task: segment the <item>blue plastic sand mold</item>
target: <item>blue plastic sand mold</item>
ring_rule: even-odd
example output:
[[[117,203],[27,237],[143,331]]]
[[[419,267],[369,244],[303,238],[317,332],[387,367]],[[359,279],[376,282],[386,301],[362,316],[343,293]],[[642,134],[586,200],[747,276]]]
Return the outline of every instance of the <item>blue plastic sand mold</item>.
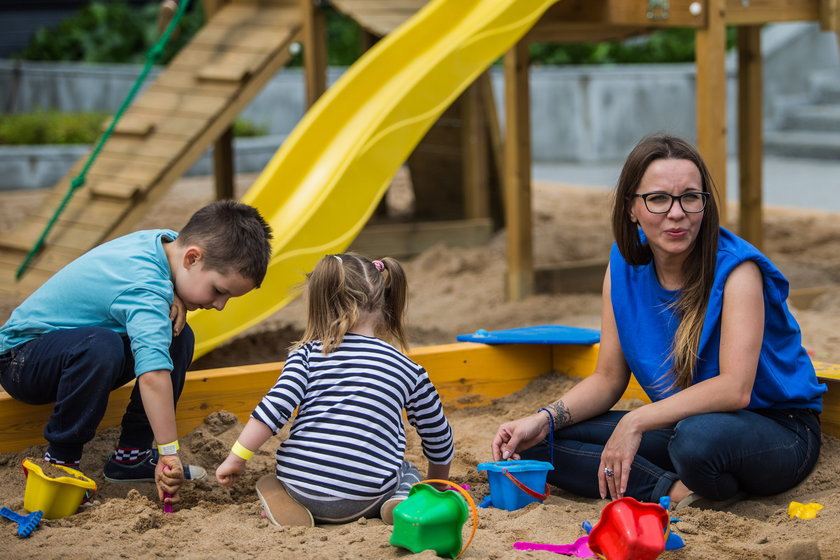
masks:
[[[600,342],[600,331],[593,329],[556,325],[543,325],[492,331],[481,329],[472,334],[459,335],[455,338],[461,342],[469,342],[482,343],[490,345],[499,344],[567,344],[590,345]]]
[[[37,527],[43,515],[43,511],[36,511],[26,515],[21,515],[6,507],[2,507],[0,510],[0,515],[18,524],[17,536],[22,538],[29,537],[30,535]]]

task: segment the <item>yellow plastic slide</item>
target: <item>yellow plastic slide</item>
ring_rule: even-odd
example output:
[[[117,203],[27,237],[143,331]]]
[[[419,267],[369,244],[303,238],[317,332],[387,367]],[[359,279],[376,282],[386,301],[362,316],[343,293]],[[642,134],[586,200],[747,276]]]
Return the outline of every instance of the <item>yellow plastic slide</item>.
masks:
[[[275,231],[273,254],[266,279],[260,289],[230,301],[223,312],[200,310],[191,313],[189,320],[197,336],[196,358],[278,311],[297,295],[295,289],[323,255],[345,250],[372,215],[396,172],[431,125],[477,76],[516,43],[557,0],[433,0],[402,26],[379,42],[343,75],[305,115],[242,199],[258,208]]]

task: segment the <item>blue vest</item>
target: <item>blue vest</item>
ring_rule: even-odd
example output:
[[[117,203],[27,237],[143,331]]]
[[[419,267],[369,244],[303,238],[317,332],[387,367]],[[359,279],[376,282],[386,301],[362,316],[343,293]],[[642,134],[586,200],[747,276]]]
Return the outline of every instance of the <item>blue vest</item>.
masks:
[[[721,227],[714,279],[701,336],[695,383],[718,375],[722,308],[725,282],[733,269],[746,260],[754,260],[763,274],[765,318],[764,333],[751,399],[747,408],[810,408],[818,411],[822,410],[822,393],[827,390],[825,384],[818,383],[813,365],[801,342],[801,332],[786,303],[789,290],[788,282],[778,269],[754,247]],[[660,285],[652,262],[643,266],[628,266],[614,243],[610,258],[611,298],[623,354],[632,372],[651,400],[656,402],[678,391],[669,387],[672,379],[671,346],[679,320],[672,305],[679,292],[664,289]]]

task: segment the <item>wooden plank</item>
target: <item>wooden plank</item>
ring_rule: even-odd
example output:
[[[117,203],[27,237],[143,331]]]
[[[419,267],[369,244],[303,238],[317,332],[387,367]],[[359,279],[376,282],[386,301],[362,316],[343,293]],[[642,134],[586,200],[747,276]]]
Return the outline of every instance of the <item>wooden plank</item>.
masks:
[[[275,27],[284,25],[296,15],[294,12],[297,8],[298,2],[288,2],[283,5],[279,4],[272,6],[263,1],[262,5],[247,5],[227,4],[212,17],[208,21],[205,26],[224,27],[235,27],[245,25],[258,25]]]
[[[518,301],[534,293],[532,222],[531,174],[529,59],[527,41],[520,41],[504,56],[505,94],[505,110],[506,120],[504,150],[505,154],[504,197],[507,250],[507,273],[506,296],[509,301]]]
[[[840,39],[840,0],[822,0],[820,3],[820,13],[819,18],[821,30],[826,31],[833,31],[838,33],[838,39]]]
[[[190,48],[182,49],[169,64],[164,72],[175,69],[194,72],[210,63],[240,66],[251,71],[262,65],[266,55],[249,51],[238,51],[232,48],[221,49],[217,46],[210,48],[200,45],[190,45]]]
[[[137,136],[141,137],[146,136],[154,130],[155,124],[152,120],[146,117],[126,112],[122,116],[117,122],[113,132],[115,134],[131,136]],[[108,119],[103,125],[102,129],[105,130],[111,125],[112,119]]]
[[[176,108],[169,111],[160,111],[137,107],[131,107],[125,117],[130,115],[138,120],[145,119],[153,123],[155,135],[160,138],[181,138],[192,139],[203,131],[207,126],[207,119],[200,116],[188,116],[178,112]]]
[[[162,90],[150,87],[147,91],[136,100],[134,104],[137,108],[148,109],[155,111],[174,111],[191,116],[212,117],[222,110],[229,101],[225,96],[201,95],[188,91]]]
[[[726,175],[727,153],[726,88],[726,77],[725,59],[726,55],[725,18],[725,10],[726,0],[709,0],[707,5],[708,17],[708,27],[696,30],[696,96],[697,146],[717,186],[720,217],[721,224],[727,224],[727,194]]]
[[[176,92],[191,91],[205,95],[218,97],[219,96],[228,97],[235,94],[239,86],[238,82],[247,77],[250,71],[246,69],[232,70],[225,76],[225,70],[212,69],[209,65],[200,69],[194,69],[186,71],[178,69],[169,69],[170,71],[161,74],[156,81],[156,91],[172,91]],[[203,78],[205,68],[207,68],[207,78]],[[243,75],[241,79],[237,78],[236,73]]]
[[[213,153],[214,175],[214,183],[216,196],[216,200],[234,199],[234,178],[235,172],[234,167],[233,144],[233,131],[232,127],[228,127],[217,140],[214,145]]]
[[[168,160],[180,153],[188,145],[188,140],[183,138],[164,138],[154,134],[143,137],[114,137],[109,139],[104,148],[109,155],[123,154],[134,157],[153,158],[158,158],[162,160]]]
[[[769,23],[800,21],[815,21],[819,19],[820,5],[820,0],[750,0],[746,2],[742,0],[727,0],[726,9],[726,20],[728,25],[757,25]]]
[[[547,22],[547,23],[534,28],[527,34],[527,39],[532,42],[576,43],[583,42],[600,42],[621,40],[645,33],[648,29],[632,26],[608,26],[598,23]]]
[[[763,98],[762,57],[760,41],[761,26],[743,26],[738,28],[738,135],[739,157],[739,234],[760,250],[763,246]]]
[[[244,81],[250,74],[250,69],[241,65],[227,64],[208,64],[199,70],[197,76],[198,80],[202,81],[223,82],[231,82],[231,85]]]
[[[88,192],[77,192],[68,202],[61,215],[63,221],[85,224],[92,227],[107,227],[125,210],[125,204],[121,202],[101,200],[90,196]],[[45,205],[32,210],[30,215],[48,219],[54,214],[57,205]]]
[[[235,28],[208,26],[199,31],[193,39],[194,44],[198,45],[209,46],[224,44],[229,48],[235,48],[239,50],[267,54],[275,51],[278,44],[284,42],[284,33],[275,27],[246,26]]]
[[[492,221],[486,218],[467,220],[423,222],[415,222],[395,224],[367,224],[351,245],[351,249],[362,254],[380,256],[385,255],[400,258],[414,256],[435,245],[442,243],[449,246],[466,247],[476,247],[487,243],[493,235]]]
[[[549,26],[564,23],[594,23],[607,26],[646,27],[700,27],[705,25],[705,16],[702,12],[696,15],[691,13],[690,7],[694,0],[672,0],[656,3],[649,0],[565,0],[555,4],[547,9],[537,26]]]
[[[580,293],[601,293],[608,261],[601,259],[590,259],[585,261],[576,262],[571,264],[561,264],[537,269],[535,273],[535,292],[539,294]]]
[[[328,54],[326,16],[323,10],[311,2],[302,2],[303,29],[302,34],[302,40],[304,52],[304,65],[307,108],[311,107],[327,89]]]
[[[462,96],[462,116],[463,124],[461,129],[462,155],[462,186],[464,194],[465,218],[470,219],[490,217],[489,168],[489,149],[487,129],[481,89],[479,82],[474,82],[465,92]]]

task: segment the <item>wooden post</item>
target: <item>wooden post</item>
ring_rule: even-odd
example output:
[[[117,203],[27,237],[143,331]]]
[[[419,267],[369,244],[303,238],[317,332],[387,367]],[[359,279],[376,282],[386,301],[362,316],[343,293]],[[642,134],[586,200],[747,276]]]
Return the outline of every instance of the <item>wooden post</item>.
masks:
[[[235,172],[233,148],[233,126],[227,128],[215,142],[213,154],[216,200],[231,199],[235,199],[234,186],[234,178]]]
[[[707,27],[696,29],[696,92],[697,146],[707,165],[718,188],[721,225],[727,225],[727,188],[726,183],[727,153],[726,92],[726,70],[725,66],[726,46],[726,36],[725,19],[726,0],[708,0],[707,5]]]
[[[490,212],[489,199],[488,137],[486,128],[485,115],[482,102],[482,94],[479,83],[475,82],[466,91],[463,97],[461,138],[462,150],[463,187],[465,206],[465,217],[469,219],[488,217]]]
[[[326,17],[324,12],[320,8],[321,0],[301,0],[303,12],[303,38],[304,66],[306,87],[307,107],[311,107],[326,90],[327,84],[327,50]]]
[[[738,32],[738,133],[739,159],[739,234],[761,250],[763,241],[763,176],[762,172],[763,154],[763,130],[762,59],[760,41],[760,25],[739,27]]]
[[[528,44],[526,40],[521,40],[504,56],[505,94],[505,130],[504,153],[505,170],[503,179],[505,196],[505,218],[507,238],[507,261],[508,265],[506,293],[508,301],[518,301],[532,294],[534,289],[531,192],[531,171],[529,73]]]

